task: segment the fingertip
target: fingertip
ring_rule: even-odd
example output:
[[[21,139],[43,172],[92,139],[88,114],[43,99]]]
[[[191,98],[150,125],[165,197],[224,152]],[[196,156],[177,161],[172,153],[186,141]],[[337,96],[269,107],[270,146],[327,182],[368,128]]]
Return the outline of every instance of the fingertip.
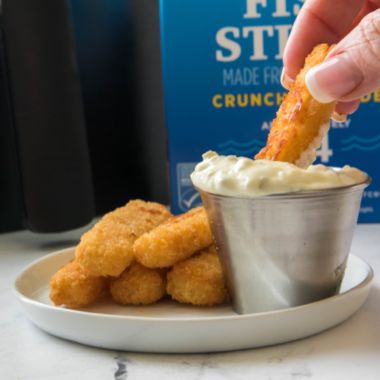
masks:
[[[284,66],[281,75],[281,85],[287,90],[289,90],[291,86],[291,85],[296,81],[289,77],[289,76],[286,72],[285,68]]]
[[[336,105],[335,111],[339,114],[351,114],[353,113],[359,108],[360,104],[360,99],[359,99],[357,100],[356,100],[348,102],[338,102],[337,107]]]
[[[284,70],[289,78],[294,81],[295,81],[296,77],[303,67],[303,60],[301,59],[295,59],[295,55],[291,52],[292,49],[290,44],[288,43],[286,46],[284,53],[283,60]]]

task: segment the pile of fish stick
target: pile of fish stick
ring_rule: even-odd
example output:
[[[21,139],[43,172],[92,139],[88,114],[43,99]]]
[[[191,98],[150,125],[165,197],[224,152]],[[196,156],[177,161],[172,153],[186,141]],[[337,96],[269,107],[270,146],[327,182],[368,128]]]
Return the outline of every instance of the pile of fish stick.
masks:
[[[214,245],[212,236],[204,208],[198,207],[182,215],[174,216],[162,205],[155,203],[136,200],[130,201],[127,205],[107,214],[89,231],[83,235],[75,253],[75,259],[59,270],[50,280],[50,298],[56,306],[65,306],[72,308],[86,305],[94,301],[104,293],[109,292],[115,301],[122,304],[147,305],[155,302],[167,295],[180,302],[198,305],[212,305],[221,303],[228,298],[222,271]]]

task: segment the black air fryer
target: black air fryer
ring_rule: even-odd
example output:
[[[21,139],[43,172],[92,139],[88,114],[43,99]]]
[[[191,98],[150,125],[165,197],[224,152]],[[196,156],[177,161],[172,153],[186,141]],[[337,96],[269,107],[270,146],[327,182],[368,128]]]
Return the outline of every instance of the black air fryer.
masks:
[[[0,19],[0,60],[1,64],[0,77],[0,232],[22,228],[21,221],[26,228],[36,232],[58,232],[73,229],[90,222],[94,215],[94,202],[89,158],[79,80],[74,49],[74,41],[68,0],[2,0]]]

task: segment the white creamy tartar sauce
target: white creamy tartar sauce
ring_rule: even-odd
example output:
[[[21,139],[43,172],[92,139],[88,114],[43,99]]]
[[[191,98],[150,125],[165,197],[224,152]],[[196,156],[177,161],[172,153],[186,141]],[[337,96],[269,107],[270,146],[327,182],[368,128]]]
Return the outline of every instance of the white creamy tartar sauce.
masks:
[[[346,166],[337,171],[322,165],[313,165],[306,169],[302,169],[292,164],[278,161],[254,160],[245,157],[227,156],[219,156],[216,152],[209,151],[203,155],[203,161],[198,164],[191,175],[191,179],[194,185],[201,190],[221,195],[238,196],[252,196],[252,197],[308,190],[315,190],[345,186],[366,181],[367,175],[358,169]]]

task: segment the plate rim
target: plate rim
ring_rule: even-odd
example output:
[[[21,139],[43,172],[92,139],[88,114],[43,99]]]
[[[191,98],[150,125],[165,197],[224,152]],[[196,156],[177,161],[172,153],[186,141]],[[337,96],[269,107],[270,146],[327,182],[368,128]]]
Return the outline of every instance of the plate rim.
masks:
[[[94,312],[89,312],[57,307],[52,305],[48,305],[30,298],[22,294],[18,288],[17,284],[21,281],[21,277],[32,267],[40,262],[57,255],[73,250],[75,251],[75,246],[50,253],[34,261],[24,268],[18,275],[13,282],[13,291],[14,295],[20,302],[29,304],[39,308],[44,308],[50,311],[58,311],[66,313],[94,318],[102,318],[140,322],[144,321],[148,322],[171,323],[186,323],[190,322],[197,323],[214,322],[215,320],[222,321],[248,319],[257,319],[274,316],[280,314],[288,314],[300,311],[312,307],[316,307],[322,303],[334,303],[337,298],[344,298],[349,297],[352,293],[364,288],[372,283],[374,276],[373,268],[363,259],[351,253],[349,255],[362,262],[367,267],[367,274],[364,280],[354,287],[343,293],[339,294],[317,301],[303,305],[274,311],[246,314],[242,315],[238,314],[227,316],[198,317],[172,318],[162,318],[146,316],[142,317],[138,316],[133,316],[106,314]]]

